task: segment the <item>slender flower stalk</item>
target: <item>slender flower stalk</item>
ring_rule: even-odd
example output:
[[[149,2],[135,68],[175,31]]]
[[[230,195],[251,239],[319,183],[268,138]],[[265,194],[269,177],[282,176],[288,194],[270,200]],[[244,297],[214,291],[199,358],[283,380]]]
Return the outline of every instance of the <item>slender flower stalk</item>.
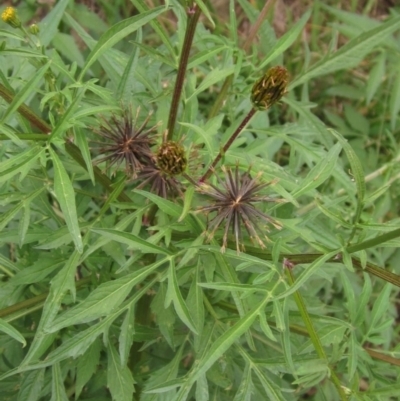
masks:
[[[216,166],[226,152],[230,147],[234,141],[243,130],[249,122],[256,112],[257,110],[253,108],[249,112],[235,131],[226,143],[222,149],[209,167],[205,174],[201,177],[200,182],[201,183],[205,182],[212,174]]]
[[[180,99],[187,67],[190,51],[201,10],[195,3],[189,8],[187,13],[188,17],[184,41],[180,58],[177,76],[173,94],[167,127],[168,131],[168,135],[167,139],[170,140],[173,138],[174,130],[176,122]]]
[[[288,71],[283,67],[277,66],[269,69],[261,78],[257,80],[253,86],[251,94],[251,100],[253,107],[220,151],[205,173],[199,181],[201,183],[206,181],[211,175],[216,166],[226,152],[230,147],[234,141],[243,130],[257,111],[260,110],[266,110],[279,101],[286,92],[289,76]]]

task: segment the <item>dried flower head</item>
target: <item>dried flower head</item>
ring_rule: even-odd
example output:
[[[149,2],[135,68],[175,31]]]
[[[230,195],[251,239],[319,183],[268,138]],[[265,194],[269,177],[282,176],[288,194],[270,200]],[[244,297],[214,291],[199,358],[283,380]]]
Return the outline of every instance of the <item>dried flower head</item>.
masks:
[[[16,10],[12,7],[6,7],[4,11],[2,12],[1,16],[2,20],[14,28],[20,28],[21,26],[21,22],[17,14]]]
[[[228,234],[230,227],[234,236],[238,254],[243,247],[241,223],[243,223],[251,239],[256,241],[263,248],[264,244],[256,231],[263,232],[259,225],[260,220],[270,224],[279,229],[281,227],[280,223],[270,216],[256,209],[254,203],[265,201],[270,202],[282,202],[282,200],[272,198],[268,196],[259,195],[260,191],[275,182],[261,183],[259,182],[260,173],[253,179],[250,174],[250,169],[246,172],[240,174],[238,164],[233,172],[230,168],[222,168],[225,175],[225,180],[220,179],[217,175],[219,187],[209,184],[201,183],[198,188],[198,192],[208,196],[214,201],[211,205],[200,208],[199,210],[207,213],[216,212],[216,215],[208,222],[207,227],[208,234],[207,241],[212,239],[216,231],[221,225],[225,224],[224,232],[221,251],[224,252],[227,246]],[[269,231],[266,227],[263,231]],[[268,239],[264,234],[264,239]]]
[[[106,161],[110,162],[109,168],[115,164],[117,169],[124,163],[127,174],[134,177],[147,165],[151,162],[153,155],[151,151],[151,146],[155,143],[154,132],[156,126],[146,129],[150,114],[140,127],[136,128],[135,122],[132,118],[132,114],[131,109],[124,110],[122,119],[117,118],[114,114],[109,121],[102,117],[103,123],[99,129],[95,130],[95,133],[108,141],[105,145],[104,142],[94,142],[101,145],[98,150],[104,156],[97,160],[96,164]],[[138,108],[135,120],[138,118],[139,110]]]
[[[251,99],[254,108],[258,110],[265,110],[272,106],[275,103],[279,101],[286,92],[289,76],[288,70],[281,66],[277,66],[269,69],[260,79],[256,81],[252,88]]]
[[[137,179],[142,182],[137,186],[137,189],[140,189],[148,185],[150,186],[150,192],[155,194],[166,199],[171,197],[175,197],[177,194],[182,196],[181,185],[179,181],[174,177],[161,171],[155,163],[156,162],[152,161],[148,165],[144,166],[140,173],[138,175]]]

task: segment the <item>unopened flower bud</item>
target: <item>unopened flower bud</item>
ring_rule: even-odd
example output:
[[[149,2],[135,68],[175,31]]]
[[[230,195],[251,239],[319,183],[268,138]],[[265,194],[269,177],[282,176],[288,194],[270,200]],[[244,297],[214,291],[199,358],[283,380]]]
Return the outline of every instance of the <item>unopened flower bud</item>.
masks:
[[[38,25],[36,24],[32,24],[29,26],[29,30],[31,34],[36,35],[40,32],[40,29]]]
[[[180,144],[176,142],[172,141],[167,141],[161,145],[156,155],[157,163],[158,168],[164,173],[173,176],[181,174],[186,168],[187,164],[187,160],[184,147]]]
[[[279,101],[286,92],[289,76],[288,70],[281,66],[277,66],[269,69],[260,79],[256,81],[252,88],[251,99],[254,108],[258,110],[265,110],[272,106],[275,103]]]
[[[12,7],[7,7],[3,12],[1,15],[2,20],[14,28],[18,28],[21,27],[21,22],[17,14],[16,10]]]

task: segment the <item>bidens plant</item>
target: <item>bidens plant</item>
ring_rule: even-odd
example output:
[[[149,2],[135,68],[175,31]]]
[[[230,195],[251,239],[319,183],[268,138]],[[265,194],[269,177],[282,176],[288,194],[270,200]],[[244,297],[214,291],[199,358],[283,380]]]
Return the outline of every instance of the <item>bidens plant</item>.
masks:
[[[397,269],[398,211],[396,187],[398,156],[398,67],[393,51],[398,40],[399,17],[368,19],[369,1],[362,18],[351,19],[342,9],[315,3],[302,15],[293,15],[284,34],[274,35],[272,2],[231,1],[226,14],[218,8],[221,2],[149,2],[141,0],[96,4],[96,13],[79,2],[60,0],[52,5],[27,2],[18,11],[11,7],[1,10],[0,85],[0,389],[1,400],[191,401],[326,400],[387,400],[396,398],[399,361],[396,298],[400,280]],[[365,80],[371,67],[371,80]]]

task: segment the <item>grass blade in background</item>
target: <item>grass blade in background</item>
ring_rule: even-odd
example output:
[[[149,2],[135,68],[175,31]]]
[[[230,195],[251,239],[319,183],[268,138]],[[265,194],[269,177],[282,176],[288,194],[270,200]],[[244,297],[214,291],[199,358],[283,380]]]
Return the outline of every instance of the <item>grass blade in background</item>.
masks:
[[[345,69],[349,69],[357,65],[364,58],[366,54],[370,52],[388,36],[400,28],[400,16],[389,19],[383,24],[366,32],[351,40],[334,53],[328,55],[314,65],[307,71],[289,84],[288,91],[316,77],[326,75],[339,70]]]

